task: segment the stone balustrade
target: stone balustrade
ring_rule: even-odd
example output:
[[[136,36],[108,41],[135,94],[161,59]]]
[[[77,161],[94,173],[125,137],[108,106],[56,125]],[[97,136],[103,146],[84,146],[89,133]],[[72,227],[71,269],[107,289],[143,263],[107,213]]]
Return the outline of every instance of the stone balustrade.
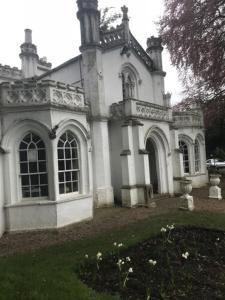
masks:
[[[125,99],[125,100],[118,103],[115,103],[111,105],[111,109],[110,113],[112,119],[120,119],[126,117],[135,117],[145,119],[155,120],[160,121],[164,121],[168,122],[173,120],[172,119],[171,111],[169,108],[152,103],[141,101],[134,99]]]
[[[22,78],[22,71],[20,70],[16,67],[11,67],[7,65],[4,65],[4,66],[0,64],[0,81],[1,83],[1,78],[5,79],[9,79],[18,80]]]
[[[121,42],[124,42],[124,30],[123,26],[119,26],[116,28],[112,29],[105,32],[101,32],[101,46],[105,48],[111,47],[115,45],[121,44]]]
[[[80,88],[69,85],[51,80],[44,80],[39,82],[35,81],[19,81],[14,83],[4,82],[0,84],[0,103],[1,107],[36,106],[42,106],[48,104],[62,107],[62,106],[70,108],[74,110],[87,111],[88,107],[85,105],[83,92]]]
[[[199,110],[190,110],[192,111],[177,112],[173,112],[173,115],[174,125],[179,128],[188,127],[204,127],[204,124],[202,112]]]

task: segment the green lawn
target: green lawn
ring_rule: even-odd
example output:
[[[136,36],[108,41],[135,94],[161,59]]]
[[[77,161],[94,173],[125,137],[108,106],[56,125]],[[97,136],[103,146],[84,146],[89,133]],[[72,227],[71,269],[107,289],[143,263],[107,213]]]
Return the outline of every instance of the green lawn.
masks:
[[[225,215],[216,213],[182,212],[176,214],[151,217],[149,220],[142,221],[122,228],[113,230],[109,233],[75,241],[65,243],[61,245],[54,246],[33,252],[0,258],[0,300],[6,300],[10,299],[15,300],[48,300],[58,300],[87,300],[91,299],[104,300],[114,300],[120,298],[102,294],[98,294],[86,286],[77,278],[75,270],[77,265],[85,259],[84,256],[87,252],[91,256],[95,256],[98,251],[102,251],[103,255],[111,251],[113,242],[122,242],[126,247],[159,233],[162,226],[169,224],[175,223],[176,227],[180,225],[193,225],[210,228],[225,230]]]

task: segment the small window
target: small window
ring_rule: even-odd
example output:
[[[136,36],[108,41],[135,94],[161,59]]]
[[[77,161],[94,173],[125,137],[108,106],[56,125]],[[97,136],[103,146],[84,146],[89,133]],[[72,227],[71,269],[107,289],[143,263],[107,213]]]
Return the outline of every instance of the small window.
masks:
[[[75,136],[70,131],[66,131],[60,138],[58,142],[58,170],[59,192],[61,194],[65,194],[75,192],[79,192],[79,153],[78,144]]]
[[[194,147],[195,161],[195,172],[200,172],[200,148],[199,143],[196,139]]]
[[[189,168],[189,157],[188,148],[187,144],[183,141],[179,141],[179,148],[181,151],[183,155],[183,161],[184,173],[189,173],[190,169]]]
[[[37,135],[33,133],[28,133],[23,139],[20,144],[19,149],[20,172],[22,192],[22,198],[44,197],[48,197],[48,183],[46,161],[46,151],[44,143],[41,138]]]

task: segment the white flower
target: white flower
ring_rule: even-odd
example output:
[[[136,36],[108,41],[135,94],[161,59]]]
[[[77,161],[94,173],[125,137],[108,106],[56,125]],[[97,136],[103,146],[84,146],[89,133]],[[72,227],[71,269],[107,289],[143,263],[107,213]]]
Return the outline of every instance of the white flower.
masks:
[[[215,240],[219,241],[221,239],[219,237]]]
[[[118,266],[121,271],[122,264],[123,265],[124,265],[124,261],[121,259],[119,259],[117,263]]]
[[[131,261],[130,257],[126,257],[126,261],[130,262]]]
[[[115,242],[112,244],[116,247],[117,246],[117,242]]]
[[[88,258],[89,257],[88,254],[85,254],[85,258]]]
[[[168,230],[166,228],[162,227],[161,230],[161,232],[166,232]]]
[[[151,265],[155,266],[157,262],[158,261],[154,260],[150,259],[149,262]]]
[[[187,259],[189,255],[189,254],[190,253],[186,252],[182,254],[182,257],[185,259]]]
[[[128,271],[130,273],[134,272],[133,271],[133,268],[131,266]]]
[[[175,227],[173,223],[172,225],[168,225],[166,226],[169,230],[173,230]]]
[[[98,252],[96,256],[97,258],[97,260],[102,260],[102,253],[100,252]]]
[[[123,244],[121,243],[119,244],[118,245],[119,248],[123,246]]]

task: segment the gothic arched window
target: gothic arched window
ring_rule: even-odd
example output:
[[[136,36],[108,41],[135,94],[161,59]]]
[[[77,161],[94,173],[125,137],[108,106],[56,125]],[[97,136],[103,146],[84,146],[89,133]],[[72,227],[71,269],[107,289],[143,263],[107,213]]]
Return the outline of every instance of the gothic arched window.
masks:
[[[31,132],[30,131],[23,139],[20,143],[19,148],[20,175],[21,179],[22,195],[23,198],[44,197],[48,196],[48,183],[46,161],[46,152],[45,145],[41,138],[37,135]]]
[[[200,146],[198,141],[196,139],[194,146],[195,162],[195,172],[200,172]]]
[[[183,161],[184,173],[189,173],[190,170],[189,165],[189,155],[188,148],[187,144],[183,141],[179,141],[179,148],[181,151],[183,155]]]
[[[59,137],[58,146],[58,169],[59,191],[60,194],[65,194],[79,191],[79,149],[76,137],[71,131],[67,131]]]

